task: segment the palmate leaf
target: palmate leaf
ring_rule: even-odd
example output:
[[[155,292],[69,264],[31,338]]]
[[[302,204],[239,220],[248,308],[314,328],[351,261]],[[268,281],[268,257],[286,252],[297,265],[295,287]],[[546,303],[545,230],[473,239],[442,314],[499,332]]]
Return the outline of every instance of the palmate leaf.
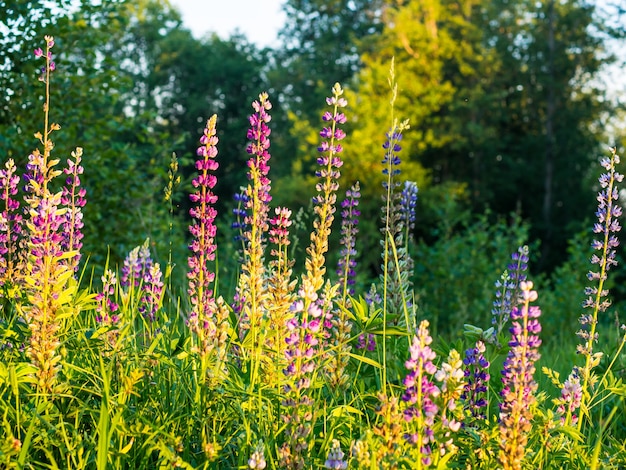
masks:
[[[348,353],[348,355],[356,360],[361,362],[372,366],[376,368],[381,369],[382,365],[378,362],[368,357],[360,355],[357,355],[353,353]]]

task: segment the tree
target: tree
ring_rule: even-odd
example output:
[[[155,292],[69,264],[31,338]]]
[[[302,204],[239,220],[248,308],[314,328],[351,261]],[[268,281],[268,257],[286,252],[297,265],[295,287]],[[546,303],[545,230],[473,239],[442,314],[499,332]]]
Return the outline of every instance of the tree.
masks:
[[[405,158],[429,171],[433,183],[462,183],[468,187],[467,193],[476,211],[490,205],[501,215],[516,211],[533,222],[531,235],[542,239],[544,269],[554,264],[564,252],[567,239],[593,202],[588,196],[587,175],[592,160],[597,156],[602,133],[597,130],[602,117],[613,108],[603,90],[590,86],[603,64],[614,60],[606,51],[603,35],[620,35],[619,27],[611,29],[603,25],[593,5],[580,0],[537,2],[522,0],[494,0],[487,2],[472,0],[424,0],[389,3],[383,16],[385,28],[372,42],[372,52],[361,57],[365,65],[356,82],[358,127],[347,146],[347,166],[375,166],[378,153],[372,137],[389,125],[384,116],[387,98],[386,71],[391,58],[395,57],[400,95],[396,104],[397,116],[410,119],[412,128],[404,138]]]

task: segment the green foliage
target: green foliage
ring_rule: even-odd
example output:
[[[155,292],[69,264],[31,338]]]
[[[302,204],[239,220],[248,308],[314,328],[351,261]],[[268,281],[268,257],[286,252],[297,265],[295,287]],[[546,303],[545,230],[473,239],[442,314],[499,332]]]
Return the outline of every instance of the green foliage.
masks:
[[[511,253],[517,252],[517,248],[528,241],[528,226],[515,216],[508,221],[488,213],[475,219],[471,218],[462,221],[459,229],[440,234],[436,242],[430,245],[422,241],[416,245],[414,256],[416,266],[414,280],[415,287],[418,292],[420,315],[432,319],[433,327],[438,333],[448,335],[461,330],[465,323],[481,326],[486,329],[491,323],[491,313],[495,290],[494,285],[510,261]]]

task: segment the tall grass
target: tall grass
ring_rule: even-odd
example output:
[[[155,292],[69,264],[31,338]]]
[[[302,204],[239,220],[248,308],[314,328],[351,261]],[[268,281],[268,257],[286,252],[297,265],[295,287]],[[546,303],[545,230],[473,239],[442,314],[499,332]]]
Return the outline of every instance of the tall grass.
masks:
[[[84,277],[80,269],[82,210],[89,210],[80,181],[83,161],[89,163],[89,149],[77,149],[62,170],[50,137],[61,128],[49,120],[54,38],[46,37],[46,49],[35,53],[45,63],[41,80],[45,87],[44,126],[21,182],[12,159],[0,171],[1,212],[0,217],[0,468],[252,468],[367,468],[581,468],[625,468],[624,330],[604,331],[610,305],[606,283],[609,269],[616,265],[620,210],[618,205],[619,159],[614,150],[601,162],[607,173],[602,174],[592,263],[599,268],[589,273],[590,286],[583,292],[569,292],[569,296],[588,296],[580,320],[578,355],[566,353],[568,377],[547,366],[558,349],[540,331],[552,312],[536,305],[542,298],[524,272],[531,252],[524,246],[513,252],[512,263],[496,282],[492,324],[467,325],[452,345],[432,340],[430,315],[414,292],[429,293],[413,283],[414,262],[409,237],[415,218],[416,185],[401,180],[400,140],[409,125],[392,116],[396,87],[390,76],[392,115],[381,153],[385,175],[380,241],[381,273],[367,292],[354,292],[358,260],[359,182],[347,182],[346,200],[338,202],[347,104],[340,84],[334,86],[322,118],[312,230],[300,276],[294,270],[291,210],[271,205],[271,102],[265,92],[253,104],[249,133],[248,185],[238,199],[242,245],[240,271],[234,285],[224,285],[217,275],[216,171],[219,165],[218,116],[211,116],[199,141],[193,184],[187,283],[182,294],[175,287],[171,252],[163,271],[147,241],[130,252],[122,266],[106,266],[99,283]],[[328,268],[329,238],[341,205],[341,257],[336,272]],[[178,182],[177,162],[173,158],[166,193],[167,200]],[[600,335],[612,340],[613,348],[600,349]],[[489,312],[476,312],[475,318],[487,318]]]

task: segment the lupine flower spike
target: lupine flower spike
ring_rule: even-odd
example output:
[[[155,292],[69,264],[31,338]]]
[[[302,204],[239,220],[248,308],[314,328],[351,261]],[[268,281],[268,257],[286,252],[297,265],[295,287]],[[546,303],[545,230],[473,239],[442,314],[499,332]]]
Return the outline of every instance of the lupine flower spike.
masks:
[[[429,321],[423,320],[420,324],[409,348],[410,352],[410,359],[404,364],[409,371],[403,382],[405,389],[402,399],[407,405],[404,414],[405,418],[411,429],[405,437],[415,450],[417,455],[415,464],[418,469],[430,466],[432,462],[432,447],[434,443],[434,430],[435,418],[440,408],[434,403],[440,392],[439,388],[434,384],[432,379],[437,370],[436,366],[432,362],[437,356],[430,346],[432,339],[428,331]]]
[[[594,254],[591,258],[591,263],[598,266],[597,271],[590,271],[586,277],[597,285],[585,288],[586,299],[583,303],[583,308],[592,309],[591,313],[586,313],[580,316],[581,329],[576,333],[581,339],[582,343],[577,346],[577,353],[583,356],[585,361],[584,366],[578,369],[577,374],[582,382],[582,390],[581,407],[589,395],[588,387],[594,387],[598,379],[591,372],[599,363],[603,352],[594,352],[594,344],[597,340],[598,336],[596,329],[599,313],[607,310],[611,303],[607,298],[608,292],[604,285],[610,269],[617,265],[616,250],[619,244],[619,240],[616,234],[621,228],[618,219],[622,214],[622,208],[618,205],[619,193],[617,184],[623,181],[623,175],[618,172],[616,167],[620,162],[620,157],[616,154],[616,149],[612,149],[611,156],[601,159],[601,165],[607,172],[600,176],[599,181],[601,188],[597,198],[599,204],[596,214],[598,221],[594,224],[593,231],[599,237],[592,242],[593,249],[599,251],[600,255]],[[582,424],[582,420],[578,420],[579,430]]]
[[[60,343],[58,334],[61,324],[57,315],[71,299],[76,286],[68,283],[73,270],[68,267],[63,249],[63,225],[66,220],[67,209],[62,207],[62,192],[52,194],[49,189],[49,183],[63,172],[55,169],[60,160],[49,158],[54,145],[49,135],[61,127],[56,124],[49,124],[50,73],[55,69],[51,50],[54,45],[53,37],[46,36],[46,56],[39,48],[36,52],[36,57],[45,57],[45,65],[42,70],[42,76],[46,86],[44,109],[44,134],[38,133],[35,136],[43,146],[43,153],[36,149],[30,156],[27,167],[25,200],[27,204],[25,225],[28,232],[26,270],[25,280],[28,303],[18,307],[30,330],[31,336],[27,353],[36,370],[38,390],[45,396],[56,391],[56,379],[60,366],[60,357],[57,353]]]
[[[214,377],[221,377],[225,355],[225,346],[227,331],[227,312],[223,300],[214,298],[212,285],[216,274],[211,269],[211,262],[215,260],[216,245],[215,240],[217,228],[214,223],[217,212],[214,207],[218,197],[212,192],[218,180],[214,174],[219,165],[216,160],[218,139],[216,135],[216,126],[217,116],[213,115],[208,121],[200,141],[201,145],[197,150],[198,159],[195,164],[198,174],[191,182],[195,190],[189,197],[194,206],[189,212],[194,220],[189,229],[193,239],[189,247],[191,254],[188,259],[188,292],[191,303],[191,310],[187,322],[194,339],[193,351],[199,354],[201,361],[201,380]],[[209,359],[215,359],[215,366],[209,371]]]
[[[16,168],[13,159],[9,159],[5,164],[5,168],[0,170],[0,198],[2,202],[2,211],[0,214],[0,285],[5,285],[7,281],[15,283],[19,271],[18,264],[18,244],[22,230],[22,216],[19,212],[20,204],[18,200],[14,198],[18,191],[18,185],[20,180],[19,176],[15,174]]]
[[[526,276],[525,272],[528,266],[529,254],[528,246],[525,245],[520,247],[511,257],[512,261],[507,267],[507,271],[504,272],[499,280],[495,282],[496,292],[496,298],[493,303],[492,316],[493,331],[492,338],[487,338],[492,342],[497,343],[497,339],[507,324],[512,310],[517,303],[520,291],[520,283],[526,280]]]
[[[535,364],[539,357],[538,348],[542,342],[537,336],[541,330],[538,318],[541,313],[539,307],[529,305],[538,298],[536,291],[532,290],[533,284],[529,281],[522,281],[520,285],[522,300],[522,304],[511,312],[512,325],[510,331],[512,336],[509,344],[510,350],[504,364],[502,381],[504,385],[501,392],[502,400],[500,407],[500,446],[499,461],[505,470],[521,470],[528,436],[532,428],[533,406],[536,400],[535,395],[537,384],[534,379]]]
[[[252,358],[251,387],[255,388],[260,376],[260,368],[263,358],[261,350],[265,341],[266,331],[262,331],[262,323],[267,314],[267,303],[268,299],[265,268],[265,249],[267,242],[267,233],[269,229],[269,210],[271,183],[269,176],[270,144],[271,130],[268,125],[271,120],[270,110],[272,106],[267,93],[262,93],[252,104],[254,112],[249,118],[250,127],[247,132],[249,143],[246,149],[250,157],[247,163],[249,183],[245,191],[247,215],[244,220],[247,227],[243,260],[236,294],[241,303],[238,322],[242,344],[248,345],[241,350],[244,355],[248,355]]]
[[[83,149],[78,146],[71,154],[74,160],[68,160],[68,167],[64,169],[64,173],[67,175],[66,184],[63,188],[63,194],[60,202],[67,208],[66,219],[64,226],[64,236],[63,247],[64,251],[74,253],[68,260],[68,264],[75,272],[78,271],[79,263],[81,257],[80,250],[82,247],[82,240],[83,236],[82,229],[84,227],[82,210],[86,203],[86,189],[81,187],[80,175],[84,172],[81,163],[82,159]]]
[[[461,398],[464,404],[464,408],[469,418],[467,426],[476,428],[481,426],[487,418],[486,413],[486,409],[488,405],[487,398],[488,384],[490,379],[489,368],[490,364],[484,356],[486,349],[483,341],[477,341],[475,347],[468,349],[465,354],[464,365],[464,375],[466,380]]]
[[[342,237],[340,243],[343,247],[340,252],[340,257],[338,262],[337,273],[339,277],[341,288],[341,305],[349,308],[347,297],[354,295],[355,271],[357,263],[356,258],[357,252],[356,247],[356,236],[358,232],[358,219],[360,212],[358,209],[360,195],[360,186],[358,180],[346,193],[346,197],[342,203],[342,216],[341,233]]]
[[[324,284],[325,266],[325,255],[328,249],[328,238],[335,211],[336,194],[342,161],[339,156],[343,149],[339,142],[346,136],[338,126],[346,122],[346,117],[340,110],[348,105],[341,87],[338,83],[332,88],[333,96],[326,100],[333,112],[324,112],[322,120],[329,125],[319,133],[323,140],[318,149],[321,155],[317,161],[322,168],[315,173],[320,179],[316,186],[318,194],[314,199],[316,217],[306,260],[299,297],[291,307],[292,317],[288,323],[287,347],[285,354],[288,364],[284,372],[286,380],[283,418],[287,424],[285,432],[286,436],[285,442],[280,451],[281,465],[291,468],[301,468],[307,464],[310,450],[309,443],[312,426],[313,401],[307,393],[312,383],[312,377],[316,367],[314,359],[315,353],[319,350],[321,341],[326,339],[325,328],[327,311],[318,304],[318,292]],[[336,294],[338,285],[325,289],[323,302],[328,304]]]

